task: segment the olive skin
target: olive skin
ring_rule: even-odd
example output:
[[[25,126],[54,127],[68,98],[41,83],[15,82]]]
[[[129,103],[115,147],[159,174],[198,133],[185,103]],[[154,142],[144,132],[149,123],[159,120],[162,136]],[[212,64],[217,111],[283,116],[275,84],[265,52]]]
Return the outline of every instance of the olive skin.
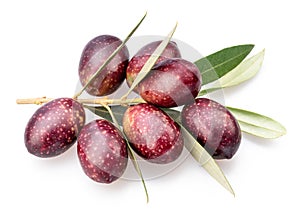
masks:
[[[180,155],[183,149],[183,138],[180,129],[179,125],[175,122],[164,112],[160,109],[150,104],[143,103],[136,105],[130,107],[125,111],[123,119],[123,125],[124,131],[132,147],[137,154],[146,160],[153,163],[162,164],[166,164],[175,161]]]
[[[193,102],[195,98],[198,94],[201,88],[202,78],[198,67],[194,64],[186,60],[178,58],[174,58],[172,59],[167,59],[162,61],[152,68],[150,72],[140,83],[137,87],[137,90],[140,96],[147,102],[159,107],[163,107],[167,108],[179,106]]]
[[[119,38],[109,35],[101,35],[91,40],[85,47],[82,53],[79,65],[79,79],[83,87],[96,72],[107,59],[118,47],[122,42]],[[128,64],[129,58],[129,54],[128,50],[125,45],[116,55],[110,62],[90,84],[86,89],[86,92],[94,96],[103,96],[111,94],[118,89],[125,79],[126,75],[126,69]]]
[[[128,155],[126,143],[121,133],[113,124],[106,120],[102,119],[98,119],[91,122],[84,126],[78,137],[77,149],[77,153],[82,167],[86,175],[93,180],[97,182],[104,183],[108,184],[113,182],[120,178],[124,172],[126,168],[128,160]]]
[[[85,121],[85,113],[83,108],[81,104],[74,100],[69,98],[59,98],[51,101],[42,106],[33,114],[28,123],[26,127],[24,137],[25,145],[29,153],[30,153],[36,156],[44,158],[57,156],[61,154],[70,148],[74,144],[81,129],[84,125]]]
[[[237,151],[240,145],[241,139],[241,130],[239,125],[237,121],[227,108],[220,104],[212,100],[205,98],[197,98],[194,103],[188,105],[183,108],[181,115],[182,124],[212,156],[213,158],[218,159],[228,159],[232,158]]]
[[[141,70],[144,65],[149,58],[162,41],[161,40],[159,41],[155,41],[148,44],[142,47],[132,58],[129,62],[126,72],[126,80],[129,87],[130,87],[138,74]],[[166,59],[171,58],[181,58],[181,54],[175,42],[171,41],[172,42],[169,42],[165,49],[160,56],[156,62],[156,64]]]

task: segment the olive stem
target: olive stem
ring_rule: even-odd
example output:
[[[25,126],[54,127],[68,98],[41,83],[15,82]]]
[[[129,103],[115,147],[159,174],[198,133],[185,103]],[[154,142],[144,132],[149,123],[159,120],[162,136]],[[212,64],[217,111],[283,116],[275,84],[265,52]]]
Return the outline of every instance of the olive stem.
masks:
[[[40,105],[51,101],[52,100],[54,99],[52,98],[40,97],[42,98],[31,98],[21,99],[17,99],[16,102],[18,104],[33,104]]]
[[[145,102],[142,98],[124,99],[126,100],[118,99],[110,99],[106,97],[102,98],[86,99],[77,99],[76,101],[83,104],[87,104],[106,105],[115,104],[120,105],[124,105],[136,103],[145,103]],[[35,98],[17,99],[16,102],[18,104],[33,104],[40,105],[46,103],[47,103],[53,100],[53,98],[41,97],[39,98]]]
[[[91,77],[88,81],[81,89],[78,93],[73,96],[73,99],[77,99],[90,84],[93,80],[95,80],[100,73],[110,62],[121,49],[125,46],[126,42],[130,39],[133,34],[138,28],[145,18],[147,14],[147,11],[142,18],[129,34],[127,36],[125,39],[119,46],[107,59],[100,67]]]

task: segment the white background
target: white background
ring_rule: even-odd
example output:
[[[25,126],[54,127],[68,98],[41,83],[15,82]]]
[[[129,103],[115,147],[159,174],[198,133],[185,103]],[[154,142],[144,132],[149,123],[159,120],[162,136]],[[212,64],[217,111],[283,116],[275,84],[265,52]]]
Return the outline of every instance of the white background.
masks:
[[[55,1],[12,0],[0,2],[0,31],[1,115],[0,160],[1,164],[0,199],[0,212],[15,212],[19,210],[26,212],[70,212],[79,211],[90,212],[121,211],[144,212],[183,211],[206,212],[270,212],[275,211],[295,212],[299,211],[299,141],[299,96],[299,25],[300,15],[297,1],[288,0],[284,1],[213,1],[154,1],[129,0],[123,1]],[[166,35],[178,20],[179,25],[174,37],[191,45],[203,55],[207,55],[223,48],[240,44],[252,43],[256,45],[252,53],[256,53],[265,48],[266,52],[264,63],[260,73],[252,80],[238,87],[224,91],[227,105],[248,109],[272,117],[286,126],[288,135],[275,140],[265,140],[250,136],[244,135],[239,151],[232,160],[219,163],[234,189],[236,198],[227,192],[190,158],[172,172],[164,176],[147,181],[150,198],[150,203],[146,204],[141,182],[121,180],[111,185],[103,185],[95,183],[85,176],[78,162],[75,146],[61,157],[47,160],[40,159],[28,154],[24,144],[23,136],[26,123],[38,106],[32,105],[16,105],[14,101],[18,98],[46,96],[50,97],[73,96],[78,78],[77,69],[82,49],[89,40],[98,35],[109,34],[124,38],[141,17],[148,10],[148,16],[135,35]]]

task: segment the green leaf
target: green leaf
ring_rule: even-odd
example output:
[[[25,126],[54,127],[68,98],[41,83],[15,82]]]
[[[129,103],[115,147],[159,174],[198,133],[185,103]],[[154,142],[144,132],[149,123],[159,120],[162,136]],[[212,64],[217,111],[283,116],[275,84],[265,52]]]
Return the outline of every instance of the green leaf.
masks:
[[[263,63],[265,50],[262,50],[262,51],[248,59],[239,64],[238,66],[219,79],[211,88],[204,90],[200,91],[199,96],[201,96],[214,91],[221,89],[238,85],[250,79],[255,76],[260,69]]]
[[[246,110],[229,107],[227,107],[235,117],[238,121],[240,125],[242,131],[259,137],[270,139],[277,138],[285,134],[286,134],[286,130],[284,126],[278,122],[271,118],[266,116],[262,115],[249,111]]]
[[[181,117],[181,113],[180,111],[168,108],[159,108],[162,110],[166,113],[175,121],[180,123]]]
[[[202,76],[202,85],[204,85],[214,81],[222,77],[223,76],[238,65],[251,51],[255,45],[249,44],[245,45],[243,45],[235,46],[223,49],[206,57],[200,59],[195,62],[194,62],[201,72]]]
[[[221,169],[215,161],[209,154],[196,140],[182,125],[180,125],[183,136],[184,136],[185,146],[189,152],[190,152],[193,157],[210,175],[226,189],[231,193],[234,195],[234,192],[229,182],[225,176]]]
[[[112,118],[110,114],[105,107],[101,106],[93,106],[85,105],[84,107],[89,110],[93,113],[109,121],[113,122]],[[122,124],[123,120],[123,116],[127,108],[127,107],[120,105],[112,105],[114,106],[110,106],[112,111],[113,112],[117,122],[119,123],[117,124]]]
[[[109,121],[113,122],[112,118],[110,114],[105,107],[101,106],[94,106],[84,105],[85,108],[89,110],[93,113]],[[123,120],[123,116],[127,108],[126,106],[118,105],[117,105],[110,106],[110,107],[116,119],[119,124],[122,124]],[[180,121],[180,111],[168,108],[161,108],[162,110],[168,114],[171,118],[177,122]]]
[[[136,78],[133,82],[131,86],[127,92],[121,99],[126,99],[127,97],[131,92],[146,76],[149,73],[156,62],[167,46],[171,39],[177,27],[177,22],[175,26],[172,30],[167,36],[160,44],[146,62],[141,70],[138,74]]]
[[[127,42],[138,28],[144,20],[147,14],[147,11],[138,23],[131,31],[124,40],[118,47],[106,60],[98,69],[90,78],[87,83],[83,86],[79,92],[74,95],[73,99],[77,99],[83,92],[100,73],[110,62],[120,50],[124,47]]]

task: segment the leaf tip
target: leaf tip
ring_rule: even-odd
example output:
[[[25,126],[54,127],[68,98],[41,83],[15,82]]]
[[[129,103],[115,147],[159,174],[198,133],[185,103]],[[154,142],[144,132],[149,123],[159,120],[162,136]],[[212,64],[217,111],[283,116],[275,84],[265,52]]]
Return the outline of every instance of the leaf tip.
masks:
[[[178,24],[178,21],[176,21],[175,25],[172,31],[172,36],[173,34],[177,28]]]
[[[265,53],[265,48],[263,48],[261,52],[262,57],[264,57]]]
[[[146,10],[143,16],[144,17],[142,17],[140,22],[142,22],[144,20],[148,13],[148,11]]]
[[[274,138],[278,138],[287,134],[287,130],[283,125],[278,122],[279,126],[280,125],[282,130],[280,134],[278,134],[278,136]]]
[[[236,197],[236,195],[231,185],[229,183],[229,187],[226,189],[233,195],[231,196]]]
[[[287,129],[283,126],[282,126],[284,130],[283,133],[283,135],[287,134]]]
[[[286,133],[287,135],[287,130],[284,125],[277,121],[276,121],[278,124],[280,126],[282,135],[281,136],[285,135]]]
[[[249,53],[255,46],[255,44],[247,43],[249,44],[238,45],[235,47],[241,47],[242,46],[246,48],[249,48]]]
[[[253,48],[255,47],[255,44],[249,44],[247,45]]]

